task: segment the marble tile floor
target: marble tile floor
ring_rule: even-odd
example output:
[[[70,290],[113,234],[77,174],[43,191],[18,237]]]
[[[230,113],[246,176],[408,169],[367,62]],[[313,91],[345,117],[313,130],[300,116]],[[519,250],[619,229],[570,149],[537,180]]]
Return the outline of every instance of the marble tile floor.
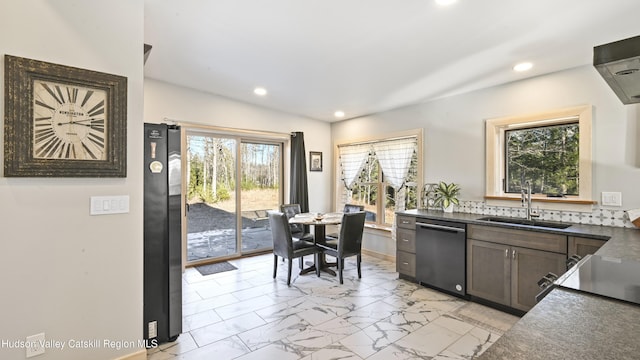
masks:
[[[340,285],[337,278],[324,273],[319,278],[314,274],[300,275],[295,259],[291,287],[286,286],[286,263],[279,262],[277,279],[272,278],[273,255],[268,254],[230,261],[238,270],[203,276],[196,269],[188,268],[183,276],[183,332],[176,342],[163,344],[148,351],[147,360],[241,359],[280,360],[368,359],[375,360],[404,359],[474,359],[492,344],[517,321],[517,317],[477,304],[468,302],[398,278],[394,263],[363,255],[362,279],[358,279],[354,258],[346,261],[344,276],[344,285]]]

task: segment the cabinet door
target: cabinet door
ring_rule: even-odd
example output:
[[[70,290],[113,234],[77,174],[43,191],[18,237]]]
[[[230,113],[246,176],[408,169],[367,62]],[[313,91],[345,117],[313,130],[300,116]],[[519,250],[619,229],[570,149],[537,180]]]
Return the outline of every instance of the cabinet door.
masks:
[[[467,239],[467,292],[472,295],[494,302],[506,305],[510,305],[511,294],[510,265],[511,259],[509,253],[509,246],[471,239]]]
[[[541,290],[537,283],[542,277],[551,272],[559,276],[565,272],[566,268],[566,255],[544,251],[515,247],[511,247],[510,252],[510,256],[512,261],[511,270],[511,286],[512,290],[511,307],[524,311],[528,311],[536,304],[535,297]]]
[[[595,239],[570,236],[568,246],[569,247],[568,252],[569,255],[578,255],[583,257],[589,254],[593,254],[607,241],[605,240]]]

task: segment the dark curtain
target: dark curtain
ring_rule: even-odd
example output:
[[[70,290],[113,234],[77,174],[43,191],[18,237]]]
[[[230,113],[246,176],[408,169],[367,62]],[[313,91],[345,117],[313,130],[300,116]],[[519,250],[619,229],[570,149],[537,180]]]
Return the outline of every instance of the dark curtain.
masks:
[[[301,212],[305,213],[309,212],[308,189],[307,179],[306,156],[303,132],[294,132],[291,136],[291,160],[290,183],[290,203],[300,205]]]

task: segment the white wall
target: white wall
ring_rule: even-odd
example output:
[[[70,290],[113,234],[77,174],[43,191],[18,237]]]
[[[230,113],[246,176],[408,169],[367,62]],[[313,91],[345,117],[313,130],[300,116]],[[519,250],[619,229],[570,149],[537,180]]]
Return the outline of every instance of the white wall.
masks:
[[[323,122],[280,112],[261,107],[235,101],[222,97],[170,84],[152,79],[146,78],[144,93],[144,121],[152,123],[168,122],[164,119],[201,124],[220,127],[287,133],[298,131],[304,132],[308,171],[308,151],[323,151],[324,170],[320,172],[308,172],[309,196],[310,211],[325,212],[330,210],[331,200],[330,196],[331,168],[331,153],[330,124]],[[289,179],[289,172],[285,171],[286,183]],[[148,61],[152,61],[153,51],[152,51]],[[285,203],[290,197],[285,193]],[[268,104],[268,97],[263,100]]]
[[[0,300],[0,340],[25,340],[26,336],[42,332],[51,340],[87,339],[136,340],[142,337],[142,173],[140,165],[142,161],[143,21],[143,0],[86,1],[82,0],[4,0],[0,5],[0,53],[24,57],[126,76],[128,80],[128,178],[115,179],[11,178],[0,177],[0,282],[3,291]],[[137,349],[71,349],[67,346],[63,351],[50,349],[37,359],[110,359],[137,351]],[[131,195],[130,214],[89,216],[89,204],[91,195]],[[0,359],[25,359],[25,349],[10,349],[0,347]],[[0,92],[4,93],[4,80],[0,84]],[[4,114],[4,103],[0,103],[0,113]],[[0,74],[4,75],[4,66],[0,66]]]
[[[485,185],[485,158],[484,119],[539,112],[585,104],[593,105],[593,199],[599,201],[601,191],[621,191],[623,195],[623,210],[640,207],[640,152],[640,113],[638,105],[623,105],[592,66],[586,66],[448,98],[423,103],[365,117],[332,124],[332,138],[341,140],[356,137],[363,137],[424,127],[424,182],[435,182],[442,180],[460,183],[462,188],[461,200],[483,200]]]

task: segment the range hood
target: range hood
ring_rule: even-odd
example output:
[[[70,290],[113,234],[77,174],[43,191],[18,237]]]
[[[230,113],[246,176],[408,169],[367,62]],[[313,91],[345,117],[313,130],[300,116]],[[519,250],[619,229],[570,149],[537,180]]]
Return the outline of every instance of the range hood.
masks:
[[[598,71],[624,104],[640,103],[640,36],[634,37],[594,47],[594,51],[593,64]]]

